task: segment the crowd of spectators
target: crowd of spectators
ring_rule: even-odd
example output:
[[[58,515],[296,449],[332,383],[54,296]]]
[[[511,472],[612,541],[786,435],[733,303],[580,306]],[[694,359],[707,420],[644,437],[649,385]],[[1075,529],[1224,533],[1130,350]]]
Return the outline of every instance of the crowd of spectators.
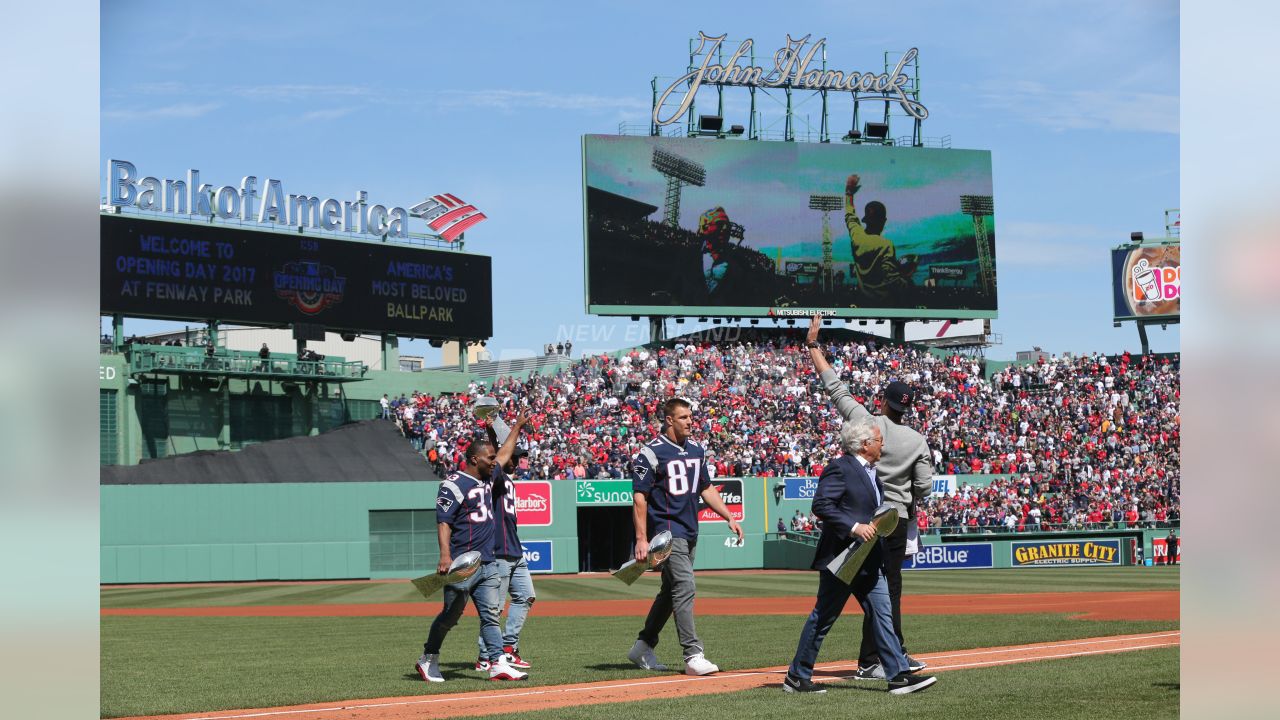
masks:
[[[924,434],[934,455],[935,475],[957,475],[956,493],[933,497],[920,507],[924,531],[1098,527],[1105,523],[1152,527],[1178,524],[1180,488],[1179,427],[1180,370],[1176,360],[1145,355],[1050,357],[1030,365],[1006,367],[984,381],[981,360],[962,355],[940,357],[916,347],[859,340],[826,344],[831,364],[858,400],[875,412],[880,389],[895,378],[918,388],[917,404],[904,421]],[[391,415],[406,436],[442,476],[457,467],[477,425],[468,410],[479,395],[493,395],[512,417],[520,407],[532,413],[524,435],[530,453],[518,470],[519,479],[623,479],[630,459],[660,428],[660,402],[675,394],[696,402],[694,437],[707,448],[708,468],[713,476],[817,476],[836,450],[840,420],[819,385],[808,357],[793,341],[763,340],[736,343],[680,342],[669,348],[636,349],[618,356],[590,355],[557,374],[521,380],[501,377],[489,387],[474,383],[466,394],[434,396],[417,393],[390,402]],[[1006,476],[982,486],[964,481],[971,474]]]

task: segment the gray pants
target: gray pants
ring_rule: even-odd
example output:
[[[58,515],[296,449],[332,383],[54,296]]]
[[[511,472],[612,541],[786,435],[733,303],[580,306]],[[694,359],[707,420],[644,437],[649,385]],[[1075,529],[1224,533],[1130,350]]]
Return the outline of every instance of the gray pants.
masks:
[[[683,538],[673,538],[671,554],[662,566],[662,580],[660,589],[654,600],[638,639],[653,647],[657,646],[660,634],[670,616],[675,615],[677,633],[686,659],[703,652],[703,647],[696,634],[693,610],[694,597],[696,590],[693,569],[696,541],[691,542]]]

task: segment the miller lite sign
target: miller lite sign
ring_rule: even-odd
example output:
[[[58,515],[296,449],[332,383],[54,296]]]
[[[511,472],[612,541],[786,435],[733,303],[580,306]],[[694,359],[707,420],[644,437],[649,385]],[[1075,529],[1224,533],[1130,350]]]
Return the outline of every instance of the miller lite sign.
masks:
[[[722,499],[734,520],[742,521],[744,517],[743,504],[743,482],[739,479],[728,479],[712,482],[712,486],[720,493]],[[698,522],[726,522],[699,497],[698,504]]]

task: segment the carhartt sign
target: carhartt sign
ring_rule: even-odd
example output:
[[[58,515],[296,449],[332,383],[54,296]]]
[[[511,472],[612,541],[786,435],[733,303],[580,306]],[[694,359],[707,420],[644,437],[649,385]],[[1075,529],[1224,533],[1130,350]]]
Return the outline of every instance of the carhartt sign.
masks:
[[[753,45],[753,39],[745,39],[724,65],[712,62],[727,35],[709,36],[699,32],[699,47],[692,55],[702,57],[702,64],[674,81],[658,98],[653,110],[652,119],[655,125],[662,126],[678,121],[686,113],[701,85],[773,88],[782,87],[814,91],[821,90],[879,94],[887,100],[898,102],[910,116],[922,120],[928,117],[928,109],[908,96],[910,78],[903,69],[919,55],[915,47],[904,53],[892,72],[879,73],[830,70],[811,67],[816,56],[820,58],[826,38],[819,39],[805,52],[810,34],[795,40],[788,35],[786,45],[773,55],[774,66],[767,71],[763,67],[737,65],[742,58],[750,56]],[[667,99],[679,88],[685,88],[683,99],[677,108],[666,119],[659,117]]]

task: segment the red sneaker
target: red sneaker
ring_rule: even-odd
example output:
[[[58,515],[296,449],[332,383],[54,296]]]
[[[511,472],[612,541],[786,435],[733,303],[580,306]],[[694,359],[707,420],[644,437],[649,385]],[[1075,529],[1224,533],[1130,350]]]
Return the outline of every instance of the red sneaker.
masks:
[[[504,646],[504,660],[511,666],[520,669],[527,669],[531,667],[530,663],[522,659],[513,646]]]

